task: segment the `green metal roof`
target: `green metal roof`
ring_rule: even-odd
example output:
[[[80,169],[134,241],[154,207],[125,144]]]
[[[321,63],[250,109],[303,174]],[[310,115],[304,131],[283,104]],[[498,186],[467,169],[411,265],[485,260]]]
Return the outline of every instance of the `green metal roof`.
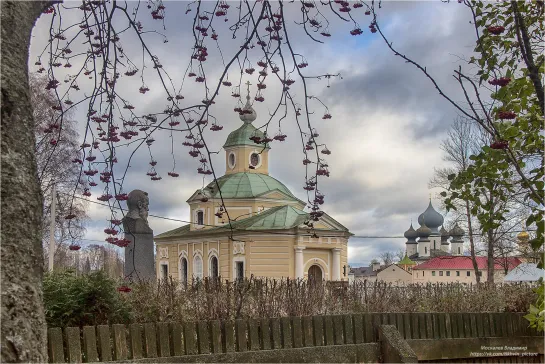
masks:
[[[236,146],[252,146],[262,148],[265,146],[261,144],[258,144],[248,138],[254,136],[258,136],[263,139],[264,133],[260,130],[256,128],[250,123],[244,123],[241,127],[234,131],[230,133],[224,145],[224,148]],[[270,149],[267,143],[266,149]]]
[[[407,255],[406,253],[404,257],[399,263],[396,264],[401,265],[416,265],[416,263],[410,259]]]
[[[217,183],[221,189],[222,197],[227,199],[246,198],[253,198],[274,190],[282,192],[292,199],[297,200],[297,199],[286,186],[274,178],[266,174],[241,172],[239,173],[225,175],[217,179]],[[216,198],[220,198],[220,194],[216,182],[212,181],[204,190],[207,197]]]
[[[221,226],[208,229],[190,231],[189,225],[185,225],[181,227],[161,234],[155,237],[155,239],[185,237],[198,236],[203,234],[224,233],[228,232],[232,228],[236,231],[280,230],[289,229],[299,226],[305,222],[310,217],[308,213],[289,205],[284,205],[271,208],[253,216],[239,221],[231,221],[231,227],[227,224]],[[342,231],[348,231],[343,229]]]

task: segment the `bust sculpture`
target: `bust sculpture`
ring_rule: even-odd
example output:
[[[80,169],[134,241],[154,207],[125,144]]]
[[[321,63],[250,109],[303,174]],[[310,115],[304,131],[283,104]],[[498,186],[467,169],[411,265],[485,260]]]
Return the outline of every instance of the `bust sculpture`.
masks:
[[[149,226],[147,219],[148,218],[149,202],[148,193],[140,190],[133,190],[128,194],[127,205],[129,211],[128,212],[123,220],[125,232],[134,234],[151,233],[153,232]]]

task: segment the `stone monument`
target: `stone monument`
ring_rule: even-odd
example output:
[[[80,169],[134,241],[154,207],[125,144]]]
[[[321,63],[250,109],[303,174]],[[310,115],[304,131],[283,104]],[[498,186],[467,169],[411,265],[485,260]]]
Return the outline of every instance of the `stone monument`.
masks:
[[[124,274],[126,278],[132,281],[147,280],[155,280],[156,278],[154,251],[153,230],[149,226],[147,219],[148,215],[149,200],[148,193],[140,190],[133,190],[128,195],[127,203],[128,211],[123,220],[123,225],[126,239],[130,240],[130,244],[125,249],[125,257]]]

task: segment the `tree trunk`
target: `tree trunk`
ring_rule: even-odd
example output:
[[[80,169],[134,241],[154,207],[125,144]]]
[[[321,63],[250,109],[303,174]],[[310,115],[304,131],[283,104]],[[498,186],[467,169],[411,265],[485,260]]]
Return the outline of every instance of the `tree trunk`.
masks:
[[[476,258],[475,249],[474,238],[472,228],[471,216],[471,212],[469,204],[469,200],[465,200],[466,209],[466,213],[468,226],[468,232],[470,244],[470,251],[473,267],[475,272],[476,284],[480,284],[481,277],[479,275],[479,271],[477,262]]]
[[[491,228],[489,228],[487,233],[488,237],[488,242],[487,265],[487,284],[494,284],[494,267],[495,263],[494,254],[494,230]],[[493,216],[494,212],[494,201],[493,190],[494,186],[492,185],[489,190],[490,194],[489,193],[490,198],[489,202],[491,207],[490,215]]]
[[[1,146],[2,154],[1,167],[2,171],[1,180],[1,265],[2,294],[1,305],[1,362],[47,362],[46,338],[46,327],[42,296],[43,261],[41,236],[42,198],[38,181],[34,152],[35,148],[34,125],[30,100],[28,78],[28,60],[31,31],[37,18],[49,3],[44,1],[1,1],[1,8]]]

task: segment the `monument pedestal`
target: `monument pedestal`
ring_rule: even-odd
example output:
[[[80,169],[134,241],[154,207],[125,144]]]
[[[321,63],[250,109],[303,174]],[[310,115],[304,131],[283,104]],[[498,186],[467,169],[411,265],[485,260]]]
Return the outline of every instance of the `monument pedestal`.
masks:
[[[156,275],[154,251],[153,230],[141,219],[133,219],[125,216],[123,223],[126,239],[130,240],[130,244],[125,249],[125,257],[124,274],[126,278],[131,281],[135,281],[156,280]]]

